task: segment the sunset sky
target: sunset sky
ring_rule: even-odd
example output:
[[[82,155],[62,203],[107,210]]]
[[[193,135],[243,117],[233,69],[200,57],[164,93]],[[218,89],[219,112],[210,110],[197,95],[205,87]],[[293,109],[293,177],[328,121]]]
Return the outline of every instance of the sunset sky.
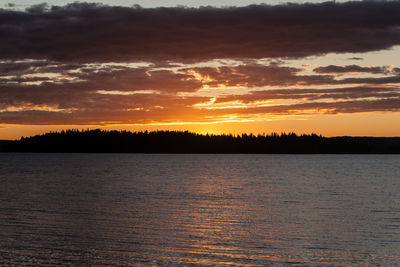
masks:
[[[148,1],[104,1],[100,4],[53,1],[46,5],[33,1],[0,1],[0,106],[0,139],[13,139],[56,130],[76,128],[91,128],[141,130],[187,130],[203,133],[263,133],[278,132],[315,133],[327,136],[400,136],[400,1],[319,2],[315,1],[287,4],[282,1],[244,1],[219,1],[217,6],[211,1]]]

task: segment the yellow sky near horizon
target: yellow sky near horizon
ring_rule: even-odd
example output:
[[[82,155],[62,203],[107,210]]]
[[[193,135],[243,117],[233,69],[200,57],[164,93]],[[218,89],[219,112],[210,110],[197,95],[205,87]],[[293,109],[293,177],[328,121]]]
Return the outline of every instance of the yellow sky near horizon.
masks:
[[[53,131],[58,131],[70,129],[92,129],[115,130],[141,131],[172,130],[184,131],[186,130],[202,134],[236,134],[247,133],[259,134],[277,132],[277,133],[286,132],[294,132],[298,134],[308,134],[313,133],[320,134],[327,137],[340,136],[363,136],[386,137],[400,137],[400,118],[400,112],[391,112],[389,113],[370,113],[348,114],[322,115],[305,116],[301,117],[292,116],[282,120],[278,120],[251,122],[226,122],[210,124],[185,124],[127,125],[125,124],[117,125],[18,125],[0,124],[0,140],[14,140],[19,139],[23,136],[26,137]]]

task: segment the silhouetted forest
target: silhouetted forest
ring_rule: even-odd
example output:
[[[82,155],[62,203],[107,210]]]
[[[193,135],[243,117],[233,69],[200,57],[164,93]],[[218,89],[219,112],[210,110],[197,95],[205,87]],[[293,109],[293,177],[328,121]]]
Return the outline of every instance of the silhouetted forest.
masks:
[[[108,153],[277,153],[306,154],[327,153],[348,154],[352,153],[359,154],[379,153],[386,154],[400,154],[400,137],[387,138],[383,137],[333,137],[329,138],[314,134],[306,135],[297,135],[293,133],[275,133],[264,135],[243,134],[239,135],[203,135],[184,131],[156,131],[152,132],[106,131],[98,130],[70,130],[58,132],[53,132],[20,139],[15,141],[0,141],[0,150],[4,152],[77,152]]]

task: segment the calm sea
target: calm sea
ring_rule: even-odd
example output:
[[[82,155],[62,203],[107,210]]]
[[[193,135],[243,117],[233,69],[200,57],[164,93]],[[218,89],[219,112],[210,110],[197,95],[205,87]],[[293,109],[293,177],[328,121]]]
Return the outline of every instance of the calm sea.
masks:
[[[382,155],[244,155],[78,154],[4,154],[0,155],[0,265],[79,265],[193,266],[400,266],[400,156]]]

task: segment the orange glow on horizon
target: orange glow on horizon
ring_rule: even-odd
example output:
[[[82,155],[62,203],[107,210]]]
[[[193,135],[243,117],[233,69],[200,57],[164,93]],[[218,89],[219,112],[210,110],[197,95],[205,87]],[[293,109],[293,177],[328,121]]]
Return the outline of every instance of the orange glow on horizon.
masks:
[[[400,136],[400,125],[392,122],[400,121],[400,112],[383,113],[334,114],[324,114],[281,116],[273,116],[266,118],[263,116],[250,118],[240,117],[222,118],[218,121],[206,122],[173,122],[141,124],[119,124],[87,125],[29,125],[7,124],[0,124],[0,140],[11,140],[18,139],[23,136],[29,136],[46,133],[52,131],[59,131],[67,129],[96,129],[98,128],[106,130],[150,131],[163,130],[184,131],[186,130],[202,134],[234,134],[249,133],[258,134],[276,132],[295,132],[299,134],[308,133],[312,133],[321,134],[328,137],[333,136],[388,136],[386,137]]]

